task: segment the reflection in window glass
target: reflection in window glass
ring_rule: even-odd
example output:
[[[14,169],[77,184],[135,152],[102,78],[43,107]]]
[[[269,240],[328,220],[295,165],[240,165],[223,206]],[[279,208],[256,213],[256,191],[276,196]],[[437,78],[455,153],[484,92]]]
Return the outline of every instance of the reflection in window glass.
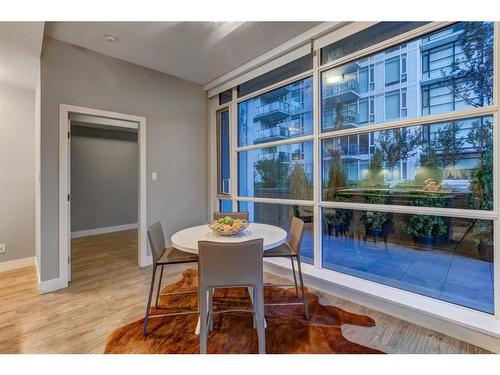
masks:
[[[385,84],[388,85],[398,83],[400,79],[399,64],[399,57],[395,57],[385,61]]]
[[[400,95],[399,91],[394,92],[386,93],[385,100],[385,118],[388,120],[394,119],[398,119],[400,115]]]
[[[489,313],[494,313],[493,294],[493,221],[487,220],[460,219],[447,217],[338,209],[323,209],[322,216],[323,225],[322,234],[323,253],[322,266],[326,268],[416,293]]]
[[[232,212],[232,202],[231,200],[227,200],[223,199],[225,200],[219,200],[219,212]]]
[[[313,182],[313,144],[311,140],[307,142],[297,143],[256,149],[238,153],[238,195],[244,197],[257,197],[312,200],[313,194],[312,186]]]
[[[402,118],[409,118],[486,106],[493,104],[493,22],[462,22],[450,26],[442,30],[343,65],[322,73],[321,102],[322,109],[321,126],[323,131],[328,131],[359,127],[366,124],[381,123]],[[373,115],[366,121],[365,101],[371,96],[375,97]],[[405,93],[406,107],[400,109],[398,93]],[[369,84],[367,85],[367,68]]]
[[[488,210],[493,210],[493,139],[492,116],[483,117],[373,132],[326,139],[322,141],[322,200],[367,203]],[[371,141],[368,147],[368,137]]]
[[[324,64],[328,62],[339,58],[386,40],[426,24],[428,22],[394,22],[380,22],[366,29],[351,35],[321,49],[321,64]]]
[[[238,104],[238,146],[243,146],[276,141],[306,135],[312,134],[312,78],[309,78],[284,86],[260,95],[254,98],[246,100]]]
[[[238,98],[251,94],[251,93],[264,88],[312,69],[312,64],[313,60],[312,53],[304,56],[279,67],[273,70],[241,84],[237,87],[238,93]]]
[[[229,89],[219,94],[219,105],[221,105],[230,102],[232,99],[232,89]]]
[[[313,207],[293,205],[287,205],[260,203],[241,201],[238,204],[238,211],[248,211],[250,221],[253,222],[274,225],[280,227],[289,232],[292,217],[295,216],[303,220],[305,224],[303,238],[301,244],[301,261],[306,263],[313,264]]]

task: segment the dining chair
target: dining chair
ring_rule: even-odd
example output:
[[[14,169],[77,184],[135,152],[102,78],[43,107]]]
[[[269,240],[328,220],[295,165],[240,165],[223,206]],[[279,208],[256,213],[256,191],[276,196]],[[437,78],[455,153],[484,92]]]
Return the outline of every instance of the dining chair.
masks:
[[[259,353],[265,355],[265,329],[264,306],[263,261],[263,238],[237,243],[221,243],[205,241],[198,241],[198,268],[200,327],[200,353],[207,354],[208,331],[213,327],[213,315],[232,312],[253,312],[254,326],[257,330]],[[245,287],[252,288],[253,311],[241,309],[227,310],[213,310],[213,299],[214,291],[218,288],[232,288],[235,287]]]
[[[272,303],[265,304],[268,305],[303,305],[305,318],[309,320],[309,314],[302,273],[301,267],[300,254],[301,245],[304,229],[304,221],[294,216],[292,219],[290,229],[290,237],[288,241],[281,245],[272,249],[265,251],[263,256],[266,258],[271,257],[280,257],[289,258],[291,262],[292,271],[294,279],[294,283],[297,296],[298,298],[299,296],[296,273],[294,263],[294,258],[297,262],[301,293],[302,302]],[[278,285],[266,284],[265,287],[275,287]]]
[[[157,268],[161,266],[156,295],[155,309],[157,308],[160,295],[179,295],[193,293],[197,293],[197,290],[181,291],[165,293],[161,293],[161,285],[163,274],[163,270],[165,265],[189,263],[198,262],[198,257],[196,254],[188,253],[172,247],[165,248],[165,239],[161,223],[157,222],[148,229],[148,236],[150,245],[152,250],[153,262],[153,271],[144,323],[144,336],[148,335],[148,323],[149,319],[169,316],[193,314],[197,314],[199,311],[183,311],[171,313],[157,314],[151,315],[151,305],[155,282]]]
[[[214,212],[213,217],[214,221],[215,220],[226,217],[227,216],[232,218],[235,219],[247,220],[248,222],[249,217],[249,213],[246,211],[243,211],[239,212]]]

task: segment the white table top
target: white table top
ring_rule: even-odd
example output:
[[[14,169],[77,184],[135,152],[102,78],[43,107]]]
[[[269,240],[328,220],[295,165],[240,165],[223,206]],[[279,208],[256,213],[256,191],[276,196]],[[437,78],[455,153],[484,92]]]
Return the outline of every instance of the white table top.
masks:
[[[287,238],[287,232],[280,227],[264,224],[254,223],[250,223],[249,227],[245,230],[233,236],[221,236],[214,233],[206,224],[185,229],[178,232],[172,235],[171,240],[172,246],[180,250],[192,253],[198,253],[198,241],[211,241],[225,243],[234,243],[247,241],[260,238],[264,239],[264,251],[278,246],[284,243]]]

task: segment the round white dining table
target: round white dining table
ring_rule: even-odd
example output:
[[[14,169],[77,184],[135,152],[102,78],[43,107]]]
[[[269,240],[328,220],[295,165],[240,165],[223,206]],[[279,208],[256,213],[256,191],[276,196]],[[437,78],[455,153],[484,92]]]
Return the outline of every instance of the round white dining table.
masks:
[[[215,234],[206,224],[185,229],[177,232],[171,236],[171,240],[172,246],[180,250],[192,253],[198,253],[198,241],[210,241],[224,243],[236,243],[262,238],[263,242],[264,251],[274,248],[284,243],[287,238],[287,232],[281,228],[276,226],[266,224],[254,223],[250,223],[248,227],[243,231],[233,236],[223,236]],[[200,328],[200,321],[198,318],[198,323],[196,327],[195,332],[198,336]],[[250,299],[254,293],[249,290]],[[267,326],[265,320],[263,325]]]
[[[276,226],[266,224],[254,223],[250,223],[248,227],[243,231],[233,236],[223,236],[215,234],[206,224],[185,229],[177,232],[171,236],[171,242],[173,247],[186,252],[194,253],[198,253],[198,241],[210,241],[224,243],[233,243],[242,242],[262,238],[264,243],[264,251],[274,248],[284,243],[287,238],[287,232],[281,228]]]

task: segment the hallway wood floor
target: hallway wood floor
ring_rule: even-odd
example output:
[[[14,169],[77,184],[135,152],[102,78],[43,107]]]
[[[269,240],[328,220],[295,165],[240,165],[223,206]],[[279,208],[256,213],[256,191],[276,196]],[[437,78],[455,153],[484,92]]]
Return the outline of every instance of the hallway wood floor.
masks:
[[[136,230],[132,230],[82,238],[73,240],[73,271],[70,286],[64,290],[42,295],[38,295],[36,269],[29,267],[0,273],[0,353],[102,353],[107,338],[113,329],[143,317],[152,267],[141,269],[137,266],[137,239]],[[375,319],[377,326],[369,328],[350,326],[343,326],[344,336],[352,341],[390,353],[488,353],[483,349],[424,328],[329,295],[320,293],[321,303],[330,303],[349,311],[367,315]],[[165,267],[164,284],[179,279],[182,270],[193,265]],[[267,276],[268,281],[278,281],[275,277]]]

